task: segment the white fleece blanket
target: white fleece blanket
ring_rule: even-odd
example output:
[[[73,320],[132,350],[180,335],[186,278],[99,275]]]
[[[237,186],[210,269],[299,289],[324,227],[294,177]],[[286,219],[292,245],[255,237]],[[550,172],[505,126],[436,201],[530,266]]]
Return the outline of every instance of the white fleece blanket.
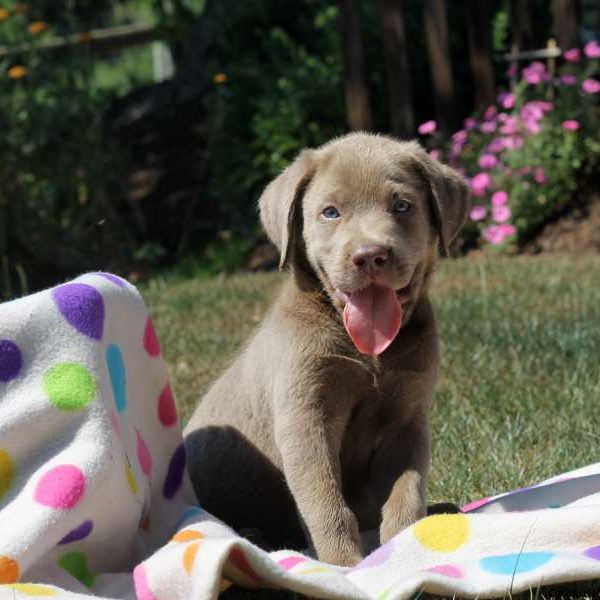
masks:
[[[407,598],[417,591],[491,598],[547,584],[600,578],[600,463],[521,490],[473,503],[462,514],[430,516],[411,527],[351,569],[335,567],[293,551],[263,552],[193,504],[176,410],[158,340],[143,300],[132,285],[110,274],[93,273],[41,293],[0,305],[0,599],[37,597],[178,600],[214,598],[232,582],[247,587],[286,588],[321,598]]]

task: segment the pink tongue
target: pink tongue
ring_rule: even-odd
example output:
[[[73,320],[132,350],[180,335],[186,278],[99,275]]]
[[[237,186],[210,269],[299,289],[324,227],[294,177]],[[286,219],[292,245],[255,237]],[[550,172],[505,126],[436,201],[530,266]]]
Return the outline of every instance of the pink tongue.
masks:
[[[375,355],[381,354],[394,340],[401,326],[402,314],[401,305],[393,289],[372,285],[363,290],[350,295],[343,314],[345,327],[356,347],[361,353]]]

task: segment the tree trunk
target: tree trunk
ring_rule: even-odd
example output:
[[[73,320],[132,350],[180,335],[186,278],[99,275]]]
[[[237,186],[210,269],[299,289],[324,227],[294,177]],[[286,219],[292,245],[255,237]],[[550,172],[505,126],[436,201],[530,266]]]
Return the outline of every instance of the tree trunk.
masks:
[[[411,80],[409,66],[402,0],[378,0],[379,12],[382,30],[388,83],[389,106],[392,132],[400,138],[413,137],[415,133],[415,124]]]
[[[564,51],[579,45],[577,0],[552,0],[552,8],[555,34],[560,48]]]
[[[456,127],[456,115],[454,93],[454,82],[452,72],[452,66],[448,42],[448,33],[445,0],[425,0],[424,13],[424,23],[426,35],[429,61],[432,76],[436,119],[444,132],[448,133]]]
[[[532,13],[531,0],[510,0],[510,26],[511,48],[518,50],[530,50],[535,48],[536,43],[533,23],[531,17]]]
[[[345,93],[347,120],[349,127],[354,130],[371,130],[374,126],[367,80],[365,59],[360,16],[355,0],[339,0],[340,22],[344,61]]]
[[[491,8],[489,0],[471,0],[468,18],[468,30],[470,61],[475,91],[475,105],[478,110],[484,110],[495,101],[495,85],[492,55]]]

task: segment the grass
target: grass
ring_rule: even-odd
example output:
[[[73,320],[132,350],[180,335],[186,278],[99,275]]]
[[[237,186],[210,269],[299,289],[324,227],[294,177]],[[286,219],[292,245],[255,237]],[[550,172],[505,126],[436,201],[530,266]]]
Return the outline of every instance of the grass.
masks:
[[[600,392],[600,260],[593,258],[554,257],[445,260],[440,266],[433,289],[443,348],[442,375],[432,415],[433,461],[429,487],[430,501],[451,501],[459,504],[520,486],[597,461],[597,449],[600,436],[600,413],[597,409]],[[175,281],[156,279],[142,289],[161,339],[184,421],[188,418],[195,404],[260,319],[285,275],[271,273],[254,275],[244,274],[223,278]]]

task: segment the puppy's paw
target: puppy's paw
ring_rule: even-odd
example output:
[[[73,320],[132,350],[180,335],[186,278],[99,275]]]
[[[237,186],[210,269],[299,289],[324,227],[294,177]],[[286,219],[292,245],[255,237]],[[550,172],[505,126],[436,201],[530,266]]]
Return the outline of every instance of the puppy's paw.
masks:
[[[399,505],[392,505],[386,504],[383,510],[383,517],[380,529],[380,541],[383,545],[404,529],[410,526],[420,519],[426,516],[427,512],[426,507],[419,494],[407,495],[404,502]]]
[[[333,535],[325,535],[319,540],[315,540],[315,544],[318,558],[321,561],[340,566],[353,566],[362,560],[363,556],[361,546],[358,524],[355,516],[350,509],[344,508],[338,520],[330,530]]]

